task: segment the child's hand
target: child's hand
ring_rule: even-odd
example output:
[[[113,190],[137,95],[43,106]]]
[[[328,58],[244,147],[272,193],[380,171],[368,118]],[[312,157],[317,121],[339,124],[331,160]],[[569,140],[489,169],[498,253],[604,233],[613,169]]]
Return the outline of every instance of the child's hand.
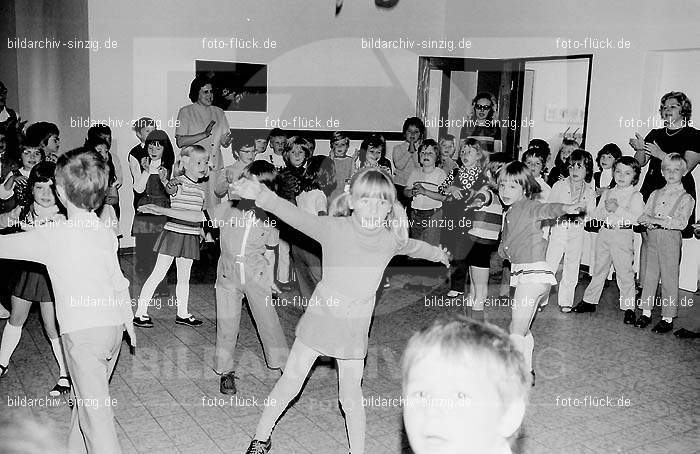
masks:
[[[462,190],[455,186],[450,186],[447,190],[448,193],[456,200],[461,200],[463,196],[461,191]]]
[[[448,268],[450,267],[450,263],[451,255],[447,248],[442,247],[442,244],[437,247],[441,250],[442,254],[439,261],[443,264]]]
[[[26,185],[28,180],[27,181],[27,177],[25,177],[22,175],[18,176],[16,176],[14,182],[15,180],[15,183],[21,186]]]
[[[183,184],[181,180],[178,178],[172,178],[166,185],[166,190],[171,190],[175,189],[178,185],[182,185]]]
[[[4,185],[5,189],[9,191],[10,190],[12,190],[16,176],[14,175],[10,175],[6,181]]]
[[[616,199],[612,198],[605,200],[605,207],[608,212],[616,212],[619,206]]]
[[[602,188],[597,188],[595,189],[596,195],[596,197],[600,197],[607,188],[606,188],[600,187]]]
[[[164,185],[167,185],[167,177],[168,173],[166,168],[162,166],[161,165],[158,169],[158,172],[159,178]]]
[[[242,178],[230,185],[229,184],[231,193],[236,194],[242,198],[252,200],[256,200],[262,191],[262,184],[255,180],[244,178]]]
[[[161,207],[154,204],[147,204],[142,206],[138,207],[138,212],[146,214],[151,214],[160,215],[161,213]]]
[[[573,215],[574,214],[579,214],[585,211],[585,207],[581,204],[580,203],[578,204],[573,204],[565,205],[564,209],[564,213]]]
[[[146,156],[142,158],[141,157],[140,164],[143,170],[148,170],[150,166],[150,157]]]
[[[54,163],[55,164],[57,162],[58,156],[52,153],[47,156],[46,156],[45,160],[48,162]]]

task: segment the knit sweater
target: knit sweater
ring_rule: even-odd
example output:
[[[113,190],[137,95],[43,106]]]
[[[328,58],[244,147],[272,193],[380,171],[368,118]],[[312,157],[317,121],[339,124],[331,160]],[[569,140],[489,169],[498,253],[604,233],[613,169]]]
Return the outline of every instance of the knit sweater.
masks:
[[[502,238],[498,251],[500,256],[509,260],[514,264],[523,264],[544,261],[548,242],[542,237],[541,221],[547,219],[553,219],[565,214],[564,208],[567,204],[557,203],[548,203],[544,204],[538,201],[523,198],[511,206],[506,212]]]

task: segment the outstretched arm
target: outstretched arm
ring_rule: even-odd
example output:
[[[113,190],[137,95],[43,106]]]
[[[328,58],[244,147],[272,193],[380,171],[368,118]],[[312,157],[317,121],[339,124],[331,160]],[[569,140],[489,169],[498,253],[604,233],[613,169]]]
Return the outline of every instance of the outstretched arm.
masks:
[[[396,252],[397,255],[407,255],[411,257],[428,260],[435,262],[440,262],[449,268],[449,253],[446,248],[437,247],[420,240],[408,239],[407,243]]]
[[[191,222],[204,222],[206,219],[202,211],[195,211],[178,209],[166,208],[152,204],[149,204],[138,207],[138,211],[142,213],[160,215],[164,215],[176,219]]]

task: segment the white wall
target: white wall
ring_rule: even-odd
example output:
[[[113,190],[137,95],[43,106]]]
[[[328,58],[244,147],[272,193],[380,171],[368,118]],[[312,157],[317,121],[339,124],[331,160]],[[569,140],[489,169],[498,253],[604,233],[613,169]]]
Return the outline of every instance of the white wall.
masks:
[[[534,61],[526,63],[526,69],[534,70],[534,80],[532,102],[532,115],[531,119],[534,125],[531,129],[532,137],[546,140],[553,150],[558,150],[562,140],[562,132],[569,128],[569,133],[572,133],[578,129],[579,134],[583,132],[583,122],[569,121],[554,121],[546,118],[547,106],[557,106],[561,108],[580,109],[585,111],[585,106],[588,72],[588,59],[581,60],[564,60]]]

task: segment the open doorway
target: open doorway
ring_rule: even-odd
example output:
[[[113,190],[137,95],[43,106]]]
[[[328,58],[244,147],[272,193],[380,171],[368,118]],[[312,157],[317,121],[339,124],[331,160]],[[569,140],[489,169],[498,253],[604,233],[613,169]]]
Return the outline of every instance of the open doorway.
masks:
[[[530,140],[537,137],[547,140],[553,150],[557,149],[563,138],[574,138],[584,147],[585,141],[592,55],[507,59],[479,59],[428,57],[419,57],[419,72],[417,106],[417,115],[425,121],[428,136],[437,138],[449,133],[459,139],[464,127],[474,124],[476,115],[471,102],[478,93],[490,93],[496,101],[496,108],[490,124],[499,130],[495,133],[500,139],[500,149],[517,159]]]

